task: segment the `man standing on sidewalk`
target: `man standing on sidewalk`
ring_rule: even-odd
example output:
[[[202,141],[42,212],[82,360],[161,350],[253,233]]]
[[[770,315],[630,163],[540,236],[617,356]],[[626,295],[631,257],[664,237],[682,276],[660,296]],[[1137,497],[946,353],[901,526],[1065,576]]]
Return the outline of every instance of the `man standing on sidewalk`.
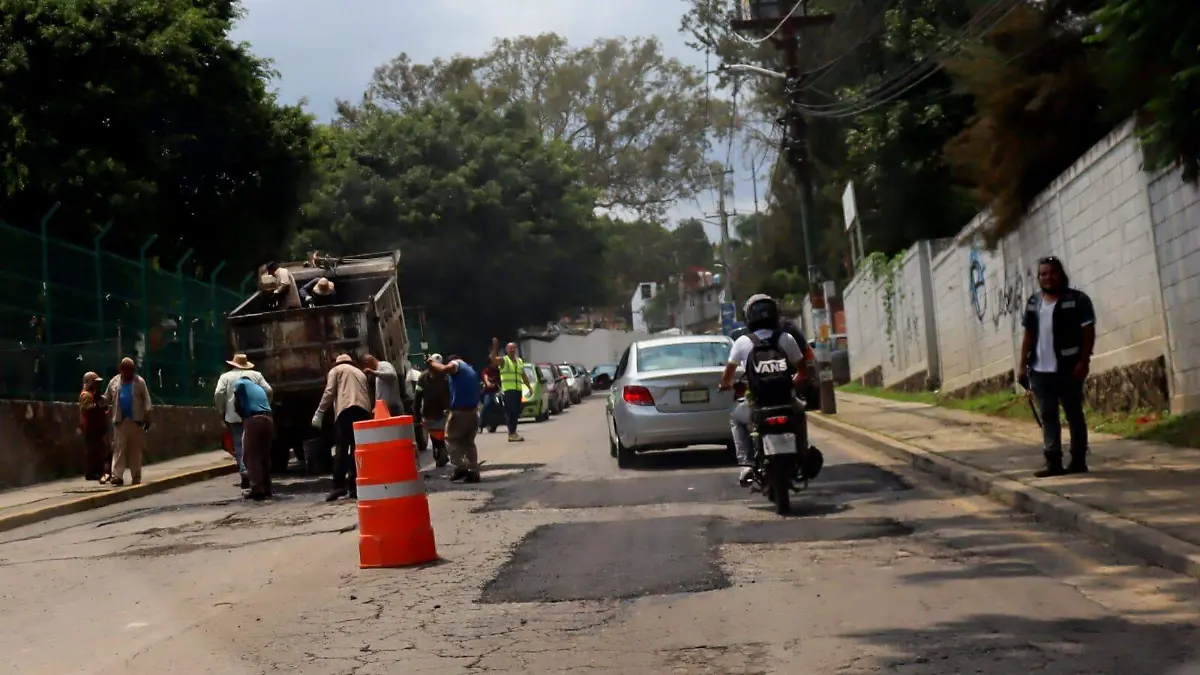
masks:
[[[244,445],[243,440],[244,432],[243,421],[235,409],[234,384],[241,379],[249,379],[265,391],[270,401],[273,391],[262,375],[248,359],[247,354],[236,354],[232,359],[226,362],[232,369],[221,375],[217,382],[214,393],[214,405],[223,418],[230,432],[235,456],[239,467],[242,489],[250,488],[250,477],[244,459]]]
[[[136,374],[136,363],[126,356],[119,364],[118,375],[111,379],[106,389],[105,398],[111,404],[114,427],[114,435],[111,486],[122,487],[125,470],[128,465],[133,486],[141,483],[144,435],[151,428],[149,419],[152,407],[147,385],[143,378]]]
[[[446,423],[446,441],[451,461],[455,466],[451,481],[461,480],[466,483],[477,483],[480,479],[476,438],[478,431],[478,403],[480,395],[479,377],[475,370],[456,355],[452,355],[445,364],[430,359],[428,364],[431,371],[448,377],[450,388],[449,414]]]
[[[524,441],[517,433],[518,423],[522,407],[522,384],[532,390],[532,386],[525,371],[525,365],[522,359],[518,357],[516,344],[511,342],[506,345],[506,353],[503,357],[498,354],[499,339],[494,337],[492,341],[489,361],[499,369],[503,399],[510,442]]]
[[[312,419],[312,426],[320,430],[326,412],[333,408],[336,431],[336,447],[333,472],[334,489],[327,495],[326,501],[334,501],[347,495],[356,499],[356,486],[355,443],[353,429],[353,423],[370,419],[372,404],[369,397],[366,374],[353,364],[353,359],[347,353],[336,357],[334,366],[327,375],[327,383],[317,410]]]
[[[108,442],[108,417],[109,409],[101,388],[102,379],[96,372],[89,372],[84,375],[82,388],[79,400],[80,410],[80,430],[83,436],[85,445],[85,479],[98,481],[105,484],[108,480],[111,463],[111,453]]]
[[[1022,323],[1024,329],[1018,373],[1019,381],[1032,391],[1037,401],[1042,424],[1046,467],[1035,476],[1046,477],[1088,472],[1086,458],[1088,448],[1087,425],[1083,408],[1083,387],[1088,374],[1095,341],[1095,315],[1092,302],[1086,294],[1070,287],[1062,262],[1056,256],[1039,260],[1038,279],[1040,289],[1028,299]],[[1064,468],[1059,410],[1060,404],[1067,419],[1070,432],[1070,463]]]

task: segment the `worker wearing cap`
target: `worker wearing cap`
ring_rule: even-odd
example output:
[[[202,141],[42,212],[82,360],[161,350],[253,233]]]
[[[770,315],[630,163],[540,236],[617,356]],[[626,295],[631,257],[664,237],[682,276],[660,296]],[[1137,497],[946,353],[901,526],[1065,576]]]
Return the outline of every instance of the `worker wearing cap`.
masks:
[[[103,379],[96,372],[89,372],[84,375],[79,401],[80,411],[80,431],[84,439],[85,447],[85,479],[107,483],[110,475],[111,452],[108,442],[108,405],[103,395]]]

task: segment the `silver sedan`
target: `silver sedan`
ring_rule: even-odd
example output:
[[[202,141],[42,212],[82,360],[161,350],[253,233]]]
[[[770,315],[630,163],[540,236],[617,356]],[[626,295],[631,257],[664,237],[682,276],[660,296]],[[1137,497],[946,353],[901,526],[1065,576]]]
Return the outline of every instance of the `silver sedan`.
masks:
[[[730,415],[735,405],[736,391],[717,391],[733,342],[724,336],[673,336],[636,342],[625,351],[617,367],[606,405],[606,416],[611,452],[622,469],[631,466],[636,453],[701,445],[723,445],[733,455]]]

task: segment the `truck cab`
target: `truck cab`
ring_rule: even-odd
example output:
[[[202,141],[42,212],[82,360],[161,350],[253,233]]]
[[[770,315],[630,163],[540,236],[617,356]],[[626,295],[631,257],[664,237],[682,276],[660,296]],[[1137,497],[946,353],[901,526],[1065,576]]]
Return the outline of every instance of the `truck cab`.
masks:
[[[399,367],[407,358],[409,346],[398,282],[399,251],[281,263],[290,273],[299,288],[316,278],[327,277],[336,287],[328,305],[290,309],[272,309],[271,293],[258,290],[230,313],[226,321],[233,353],[245,353],[275,390],[273,403],[277,440],[271,456],[274,471],[286,471],[291,452],[309,471],[320,471],[329,465],[328,447],[332,437],[332,415],[327,415],[325,427],[319,435],[309,424],[324,389],[328,372],[338,354],[349,354],[361,368],[363,357],[370,353]],[[308,442],[320,438],[324,443]],[[319,456],[311,456],[316,448]]]

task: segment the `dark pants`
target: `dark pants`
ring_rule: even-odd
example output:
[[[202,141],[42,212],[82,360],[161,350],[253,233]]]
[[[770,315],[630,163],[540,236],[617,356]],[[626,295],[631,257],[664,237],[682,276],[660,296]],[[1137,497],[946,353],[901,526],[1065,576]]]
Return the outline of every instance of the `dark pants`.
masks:
[[[503,398],[504,406],[507,418],[506,421],[509,435],[516,434],[517,428],[522,406],[521,398],[522,394],[520,390],[507,390],[503,392]]]
[[[85,479],[90,480],[98,480],[109,472],[111,463],[111,450],[106,433],[104,434],[85,434],[84,438],[85,446]]]
[[[478,431],[478,412],[474,407],[469,409],[451,410],[446,423],[446,440],[450,460],[457,470],[478,472],[478,453],[476,443],[476,438]]]
[[[482,406],[479,412],[479,431],[482,431],[485,425],[485,418],[495,407],[500,406],[503,410],[504,404],[500,396],[499,392],[483,392],[481,399]],[[507,422],[507,411],[506,414],[506,424]]]
[[[350,406],[341,412],[337,417],[335,423],[337,438],[336,454],[334,459],[333,480],[335,489],[345,490],[352,495],[356,495],[356,465],[354,460],[355,444],[353,429],[353,423],[368,420],[372,417],[370,412],[358,406]]]
[[[244,419],[242,424],[243,430],[242,446],[243,450],[243,459],[250,484],[250,494],[268,496],[272,494],[271,471],[271,453],[274,437],[274,420],[268,415],[255,415]]]
[[[1083,460],[1088,450],[1088,432],[1083,407],[1083,382],[1076,379],[1070,374],[1046,373],[1031,371],[1030,378],[1032,389],[1037,402],[1042,424],[1045,457],[1052,462],[1061,462],[1063,456],[1061,423],[1059,413],[1060,404],[1067,419],[1070,433],[1070,453],[1074,459]]]

